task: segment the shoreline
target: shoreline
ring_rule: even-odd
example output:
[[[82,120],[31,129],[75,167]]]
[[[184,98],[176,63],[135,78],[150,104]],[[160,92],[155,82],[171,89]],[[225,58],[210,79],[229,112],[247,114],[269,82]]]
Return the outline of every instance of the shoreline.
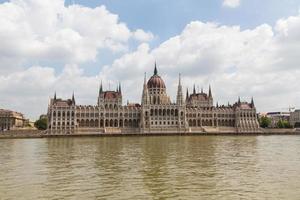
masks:
[[[46,134],[45,131],[33,130],[27,131],[29,130],[17,130],[4,132],[0,132],[0,139],[28,139],[33,138],[31,139],[46,138],[56,138],[79,137],[133,137],[131,136],[137,137],[142,136],[140,137],[157,136],[261,136],[284,135],[300,135],[300,131],[296,131],[293,129],[284,130],[276,129],[267,129],[262,132],[252,133],[247,133],[225,132],[197,132],[175,133],[177,132],[171,133],[115,133],[87,133],[79,134],[81,133],[73,134]]]

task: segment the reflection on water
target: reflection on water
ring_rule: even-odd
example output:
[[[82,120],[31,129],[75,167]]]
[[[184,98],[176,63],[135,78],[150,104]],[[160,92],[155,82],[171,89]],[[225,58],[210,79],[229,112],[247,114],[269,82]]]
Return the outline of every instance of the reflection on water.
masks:
[[[165,136],[163,137],[120,137],[92,138],[60,138],[48,139],[0,140],[0,199],[198,199],[202,196],[202,199],[300,199],[300,136],[247,136],[243,137],[225,136]]]

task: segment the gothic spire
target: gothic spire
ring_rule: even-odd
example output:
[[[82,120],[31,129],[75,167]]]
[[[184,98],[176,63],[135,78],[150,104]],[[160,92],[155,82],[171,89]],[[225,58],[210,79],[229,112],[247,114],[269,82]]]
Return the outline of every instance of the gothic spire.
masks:
[[[147,105],[149,102],[150,101],[148,91],[146,79],[147,79],[146,77],[146,73],[145,71],[144,78],[144,83],[142,97],[142,105]]]
[[[240,97],[238,97],[238,104],[242,103],[241,102]]]
[[[187,87],[186,96],[186,100],[188,100],[189,96],[188,88]]]
[[[203,87],[201,87],[201,92],[203,95]]]
[[[74,92],[73,90],[72,98],[72,102],[75,106],[75,101]]]
[[[181,78],[181,74],[179,74],[178,88],[177,93],[177,103],[178,105],[182,105],[183,103],[183,95],[182,91]]]
[[[178,85],[181,86],[181,74],[179,72],[179,81]]]
[[[254,108],[254,100],[252,96],[251,101],[251,107]]]
[[[102,93],[103,92],[102,79],[101,81],[99,91],[99,93]]]
[[[195,83],[193,89],[193,94],[196,94]]]
[[[55,101],[56,99],[56,92],[55,90],[54,99]]]
[[[118,92],[121,94],[122,94],[121,87],[121,83],[119,81],[119,88]]]
[[[209,97],[212,97],[211,86],[209,84]]]
[[[154,75],[158,75],[157,65],[156,64],[156,60],[155,62]]]

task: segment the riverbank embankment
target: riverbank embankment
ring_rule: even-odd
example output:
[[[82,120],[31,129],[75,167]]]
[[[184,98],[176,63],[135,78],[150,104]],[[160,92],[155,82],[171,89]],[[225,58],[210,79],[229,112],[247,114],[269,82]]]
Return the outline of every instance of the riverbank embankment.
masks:
[[[199,135],[197,136],[206,135],[232,135],[236,136],[259,135],[300,135],[300,130],[292,129],[262,129],[262,131],[258,133],[252,133],[220,132],[195,132],[175,133],[177,132],[171,133],[136,133],[90,133],[62,134],[47,134],[47,131],[33,130],[13,130],[4,132],[0,132],[0,139],[8,139],[35,138],[42,138],[65,137],[98,137],[121,136],[153,136],[176,135]]]

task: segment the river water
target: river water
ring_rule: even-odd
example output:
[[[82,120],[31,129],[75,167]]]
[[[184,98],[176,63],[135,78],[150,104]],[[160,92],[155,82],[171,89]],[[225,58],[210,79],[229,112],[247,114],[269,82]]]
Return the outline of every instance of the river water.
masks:
[[[294,136],[153,136],[149,137],[102,137],[35,139],[9,139],[0,140],[0,199],[78,199],[82,200],[89,199],[230,199],[300,199],[300,136]]]

